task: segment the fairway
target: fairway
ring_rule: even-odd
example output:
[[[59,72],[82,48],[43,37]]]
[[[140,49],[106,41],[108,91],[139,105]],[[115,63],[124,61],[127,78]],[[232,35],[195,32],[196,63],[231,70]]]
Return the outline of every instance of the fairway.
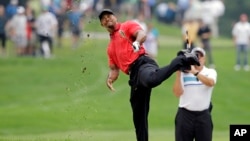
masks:
[[[5,137],[0,139],[0,140],[9,141],[15,140],[22,141],[27,141],[31,140],[40,141],[62,141],[60,140],[67,141],[117,141],[130,141],[135,140],[135,136],[133,131],[124,131],[116,130],[114,131],[74,131],[62,133],[57,133],[38,135],[26,135],[15,137]],[[174,134],[173,130],[168,130],[164,129],[158,130],[155,129],[150,131],[150,136],[149,140],[156,141],[162,141],[166,140],[167,141],[174,140]],[[214,141],[227,141],[229,140],[228,133],[219,131],[220,132],[215,132],[214,137]]]
[[[106,39],[100,39],[84,38],[81,42],[81,47],[72,50],[69,38],[64,38],[62,48],[54,46],[54,52],[55,56],[51,59],[36,58],[30,57],[16,57],[10,42],[8,48],[9,56],[4,58],[0,58],[0,101],[0,141],[119,141],[134,141],[135,137],[129,100],[129,96],[128,77],[121,73],[120,77],[114,85],[116,92],[110,92],[106,86],[105,81],[108,71],[106,53],[106,46],[108,42]],[[215,39],[212,41],[216,68],[218,75],[217,83],[214,89],[213,100],[214,108],[212,113],[214,124],[214,141],[229,141],[229,124],[250,124],[249,84],[250,72],[240,71],[236,73],[233,69],[235,61],[235,50],[230,39]],[[151,105],[149,119],[149,132],[151,141],[174,141],[174,120],[178,103],[178,99],[173,95],[172,90],[174,75],[152,91]],[[181,43],[178,37],[161,36],[159,54],[157,60],[160,66],[168,64],[181,47]]]

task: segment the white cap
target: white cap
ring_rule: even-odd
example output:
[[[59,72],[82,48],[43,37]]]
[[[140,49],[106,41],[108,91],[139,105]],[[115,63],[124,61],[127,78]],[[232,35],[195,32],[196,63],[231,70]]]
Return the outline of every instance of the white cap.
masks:
[[[192,49],[192,53],[198,52],[202,54],[204,57],[206,54],[206,53],[204,49],[200,47],[196,47]]]
[[[25,12],[25,10],[23,6],[19,6],[17,9],[17,13],[20,14],[21,14]]]

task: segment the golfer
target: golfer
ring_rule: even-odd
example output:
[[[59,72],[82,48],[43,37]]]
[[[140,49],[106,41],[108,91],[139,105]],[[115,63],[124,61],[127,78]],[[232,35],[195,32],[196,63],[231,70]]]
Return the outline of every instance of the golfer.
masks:
[[[137,140],[138,141],[148,141],[148,116],[150,105],[150,97],[152,88],[160,84],[165,80],[169,78],[174,72],[178,70],[182,67],[186,67],[195,64],[199,64],[198,59],[195,55],[187,52],[181,52],[180,55],[173,59],[171,63],[165,67],[159,68],[156,62],[152,58],[148,57],[142,44],[146,38],[146,34],[140,26],[139,24],[133,21],[127,21],[123,23],[118,22],[116,17],[113,12],[109,9],[105,9],[100,12],[99,17],[102,28],[103,27],[109,32],[110,36],[110,41],[107,49],[108,61],[109,66],[110,70],[106,82],[108,88],[113,91],[115,90],[112,85],[117,79],[119,75],[119,70],[126,74],[130,76],[129,84],[131,88],[130,96],[130,100],[133,114],[133,119]]]

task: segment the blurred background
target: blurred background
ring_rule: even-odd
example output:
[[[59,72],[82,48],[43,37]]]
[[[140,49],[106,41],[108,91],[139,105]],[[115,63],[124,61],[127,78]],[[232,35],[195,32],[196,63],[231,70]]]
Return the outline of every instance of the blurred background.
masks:
[[[112,9],[118,16],[120,21],[131,20],[135,20],[141,23],[142,27],[146,30],[151,23],[151,28],[157,24],[162,24],[167,27],[171,26],[174,28],[183,28],[186,24],[190,24],[191,32],[197,32],[198,28],[197,24],[200,20],[211,29],[212,37],[216,38],[220,36],[230,38],[233,26],[239,19],[240,14],[244,13],[249,14],[248,6],[250,5],[250,1],[238,0],[233,1],[215,0],[137,0],[58,0],[6,0],[0,1],[2,14],[3,15],[1,28],[5,29],[1,31],[5,34],[4,42],[12,41],[16,44],[19,44],[16,38],[23,38],[24,42],[16,49],[16,53],[20,55],[24,54],[33,55],[47,55],[49,52],[41,51],[37,51],[37,47],[34,47],[36,43],[42,40],[48,40],[50,51],[52,53],[52,42],[57,43],[57,46],[60,46],[62,36],[66,36],[73,33],[73,39],[74,44],[72,46],[76,47],[79,37],[86,31],[100,32],[99,26],[93,29],[92,26],[86,26],[91,22],[93,23],[101,9],[106,8]],[[50,13],[49,20],[54,23],[48,26],[43,22],[46,17],[41,15],[46,11]],[[21,20],[27,20],[27,23],[21,22],[23,24],[18,27],[12,27]],[[19,18],[15,18],[15,20],[11,20],[14,15],[24,15]],[[24,32],[19,35],[15,34],[16,30]],[[44,28],[45,25],[47,31],[42,31],[38,29]],[[194,42],[196,42],[196,35],[194,35]],[[4,52],[5,47],[2,47],[2,52]],[[18,12],[19,8],[23,9]]]
[[[134,0],[36,0],[15,0],[18,2],[12,2],[16,4],[13,5],[18,5],[26,7],[32,3],[31,6],[36,12],[37,17],[40,11],[43,6],[49,7],[51,12],[55,14],[62,13],[66,9],[68,10],[73,7],[71,6],[76,4],[83,15],[87,16],[95,16],[96,12],[100,11],[103,8],[110,8],[116,12],[127,15],[127,18],[136,18],[139,14],[143,14],[145,16],[145,20],[149,20],[150,16],[156,17],[160,17],[164,16],[165,20],[162,20],[167,24],[180,24],[179,22],[183,19],[185,14],[185,18],[201,18],[202,15],[211,16],[214,18],[220,18],[217,22],[221,35],[229,36],[232,25],[236,22],[238,18],[241,13],[245,13],[249,14],[248,6],[250,5],[250,1],[238,0],[233,1],[219,0],[138,0],[140,1]],[[0,4],[6,7],[10,4],[12,0],[5,0],[0,2]],[[5,14],[9,14],[8,12]]]

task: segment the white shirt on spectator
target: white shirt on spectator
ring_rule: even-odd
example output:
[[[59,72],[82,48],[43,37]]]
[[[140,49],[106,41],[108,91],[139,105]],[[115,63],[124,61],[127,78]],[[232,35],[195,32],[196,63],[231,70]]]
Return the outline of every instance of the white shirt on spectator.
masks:
[[[250,34],[250,23],[248,22],[237,22],[234,26],[232,30],[232,35],[235,37],[237,45],[238,44],[244,44],[248,45],[249,44]]]
[[[57,27],[58,23],[56,18],[52,13],[48,12],[45,12],[41,14],[36,21],[35,26],[36,24],[37,33],[40,35],[52,37],[54,37],[56,34]]]
[[[180,96],[179,107],[184,108],[191,111],[202,111],[208,109],[211,101],[212,93],[214,87],[211,87],[207,86],[197,79],[197,77],[190,73],[183,73],[182,71],[181,76],[182,80],[181,78],[182,87],[185,89],[183,94]],[[208,68],[204,66],[202,70],[201,69],[200,74],[206,75],[208,77],[214,80],[215,84],[217,80],[217,73],[214,69]]]

